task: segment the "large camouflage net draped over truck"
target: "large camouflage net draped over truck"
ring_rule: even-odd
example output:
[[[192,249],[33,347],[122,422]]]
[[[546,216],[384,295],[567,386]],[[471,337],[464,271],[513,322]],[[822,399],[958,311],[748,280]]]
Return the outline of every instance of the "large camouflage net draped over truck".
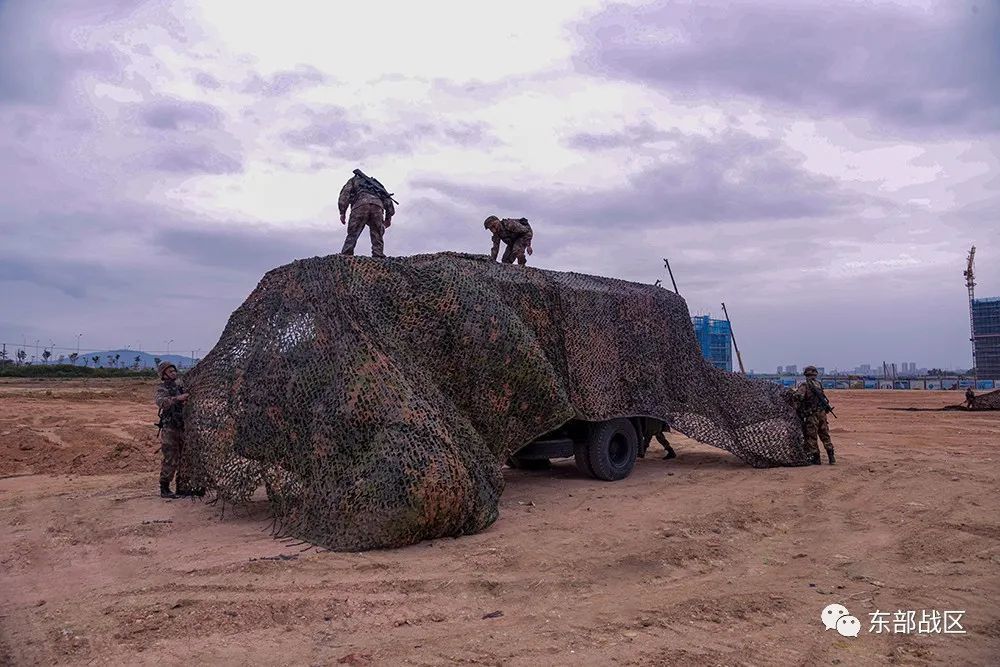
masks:
[[[503,483],[501,468],[508,454],[573,418],[595,421],[631,414],[668,419],[679,432],[729,451],[755,467],[806,464],[801,428],[785,389],[714,369],[700,354],[684,299],[662,288],[605,278],[497,264],[483,256],[442,253],[380,260],[336,255],[300,260],[270,271],[229,321],[217,345],[184,379],[192,394],[185,412],[189,461],[195,481],[215,490],[224,502],[246,501],[263,484],[283,533],[339,551],[401,546],[424,539],[480,532],[496,520]]]

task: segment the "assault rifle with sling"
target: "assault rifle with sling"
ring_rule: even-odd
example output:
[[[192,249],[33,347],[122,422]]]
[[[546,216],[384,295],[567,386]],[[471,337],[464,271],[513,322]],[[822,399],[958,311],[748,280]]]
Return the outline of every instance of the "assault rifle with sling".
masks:
[[[393,198],[393,193],[389,193],[385,187],[375,178],[367,176],[359,169],[354,169],[353,172],[356,176],[360,178],[380,196],[387,198],[392,201],[397,205],[400,203]]]
[[[837,418],[836,414],[824,392],[820,391],[816,391],[809,385],[809,389],[814,394],[821,409]]]

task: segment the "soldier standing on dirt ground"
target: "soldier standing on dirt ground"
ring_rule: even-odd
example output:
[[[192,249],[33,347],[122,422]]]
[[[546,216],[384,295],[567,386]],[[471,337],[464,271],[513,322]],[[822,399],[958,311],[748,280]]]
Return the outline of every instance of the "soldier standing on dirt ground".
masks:
[[[491,259],[496,262],[501,240],[507,245],[501,261],[512,265],[516,258],[518,265],[526,265],[525,252],[529,255],[533,254],[532,244],[533,232],[526,218],[515,219],[511,218],[501,219],[491,214],[484,222],[484,228],[492,232],[492,240]]]
[[[970,409],[974,409],[975,405],[976,398],[975,393],[972,387],[968,387],[965,393],[965,402],[969,410]]]
[[[803,370],[806,381],[798,387],[792,395],[803,423],[803,428],[806,448],[811,457],[811,464],[820,465],[821,461],[818,445],[818,440],[822,440],[827,453],[829,464],[835,464],[835,455],[834,448],[830,435],[826,413],[832,410],[821,384],[817,377],[819,372],[815,366],[808,366]]]
[[[340,254],[353,256],[356,243],[365,226],[369,228],[372,250],[372,257],[385,258],[384,250],[383,233],[391,224],[391,219],[395,212],[392,196],[376,179],[367,176],[358,169],[354,169],[354,175],[343,186],[338,199],[338,206],[341,224],[347,224],[347,236]],[[352,208],[349,221],[345,218],[348,207]]]
[[[665,433],[672,431],[669,424],[665,424],[663,432],[655,434],[655,437],[658,442],[663,448],[666,456],[662,457],[666,460],[673,459],[677,457],[676,453],[673,449],[666,437]]]
[[[204,490],[195,491],[190,489],[187,471],[183,469],[182,460],[184,441],[183,407],[189,395],[177,380],[178,374],[176,366],[169,361],[162,361],[157,367],[162,383],[157,387],[154,400],[159,410],[159,435],[163,459],[160,474],[160,497],[167,499],[197,495],[204,496]],[[176,493],[171,493],[170,484],[176,474]]]

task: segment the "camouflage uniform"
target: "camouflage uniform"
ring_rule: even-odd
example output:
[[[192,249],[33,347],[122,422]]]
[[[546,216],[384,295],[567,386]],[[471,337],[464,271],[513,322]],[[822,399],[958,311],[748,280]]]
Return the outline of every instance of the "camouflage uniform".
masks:
[[[818,441],[822,441],[830,463],[835,463],[834,448],[830,435],[828,422],[825,411],[821,404],[820,397],[825,398],[825,393],[819,380],[814,376],[807,376],[806,382],[800,385],[793,394],[798,407],[799,414],[803,421],[803,430],[805,438],[805,446],[814,463],[819,463],[819,456]]]
[[[965,402],[970,409],[974,409],[975,405],[976,398],[974,390],[970,386],[965,393]]]
[[[176,474],[177,493],[189,491],[189,475],[183,463],[184,435],[183,404],[174,397],[184,393],[184,388],[176,381],[165,380],[156,388],[155,402],[160,411],[160,430],[159,434],[163,459],[160,474],[161,491],[168,487]]]
[[[395,207],[391,199],[381,197],[369,187],[363,179],[356,175],[346,182],[341,191],[338,200],[338,208],[342,217],[350,205],[351,211],[348,223],[347,236],[340,254],[353,255],[356,243],[365,226],[369,227],[372,250],[372,257],[385,258],[384,251],[383,235],[386,227],[390,226]],[[383,221],[383,210],[385,214]]]
[[[507,245],[501,261],[511,265],[516,258],[518,265],[526,265],[525,251],[531,244],[533,232],[526,218],[514,219],[506,218],[499,220],[498,229],[493,233],[492,240],[491,258],[495,261],[499,252],[500,242],[502,241]]]

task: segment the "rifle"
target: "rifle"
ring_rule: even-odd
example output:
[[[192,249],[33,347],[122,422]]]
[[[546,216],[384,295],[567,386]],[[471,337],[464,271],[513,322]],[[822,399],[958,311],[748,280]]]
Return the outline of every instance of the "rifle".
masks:
[[[814,393],[821,408],[826,412],[832,414],[836,419],[837,417],[829,401],[824,392],[821,391],[817,392],[810,387],[810,390]]]
[[[377,180],[364,174],[360,169],[354,169],[353,172],[356,176],[362,179],[380,195],[389,199],[399,206],[399,202],[393,198],[393,193],[389,193],[385,187]]]
[[[158,428],[157,437],[164,427],[176,426],[177,416],[182,418],[183,412],[183,406],[176,404],[167,409],[158,408],[158,421],[154,425]],[[186,392],[183,386],[176,383],[168,389],[168,395],[173,398]]]

